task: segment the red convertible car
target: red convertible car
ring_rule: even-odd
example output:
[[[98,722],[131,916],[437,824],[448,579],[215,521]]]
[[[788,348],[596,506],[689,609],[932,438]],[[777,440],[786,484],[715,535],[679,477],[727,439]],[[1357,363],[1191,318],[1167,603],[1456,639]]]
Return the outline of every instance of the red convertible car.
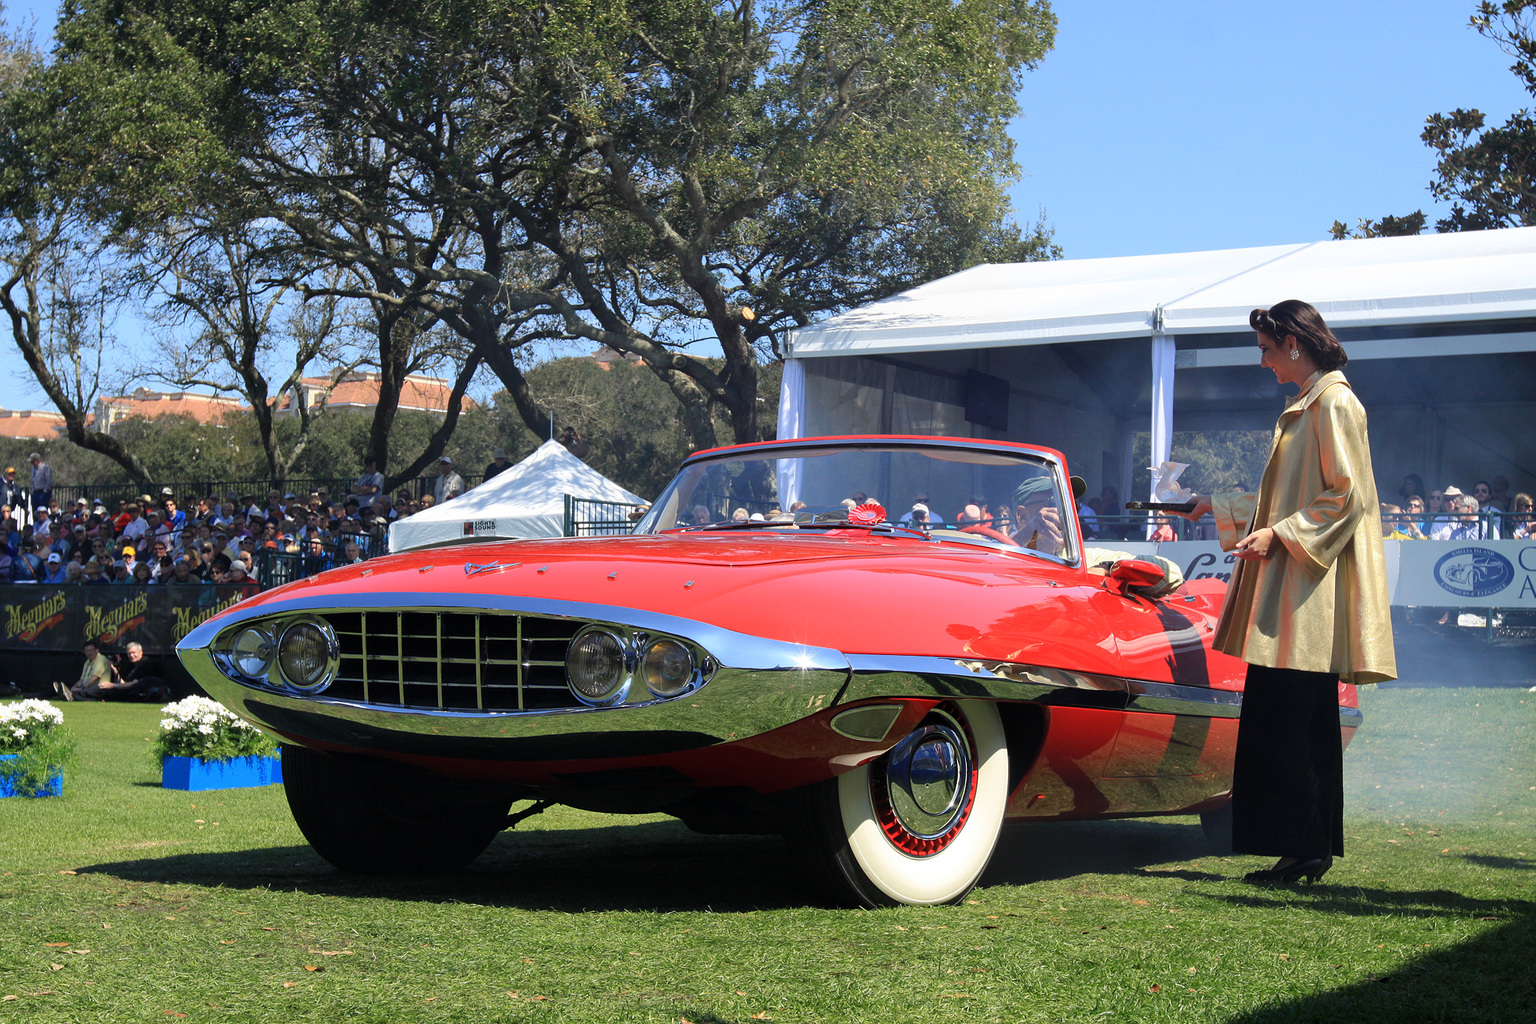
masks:
[[[333,570],[250,598],[202,625],[179,644],[180,657],[211,696],[281,740],[286,793],[296,821],[315,849],[338,868],[362,871],[451,870],[469,863],[511,822],[552,802],[616,813],[668,812],[698,831],[783,834],[839,901],[867,906],[958,902],[983,874],[1004,822],[1221,812],[1228,798],[1244,666],[1210,647],[1225,584],[1201,579],[1172,588],[1158,564],[1084,546],[1065,460],[1051,449],[971,439],[876,436],[774,441],[695,454],[629,536],[465,543],[407,552]],[[978,502],[1007,510],[1004,523],[950,515]],[[933,497],[927,519],[886,514],[922,493]],[[1352,687],[1340,687],[1344,737],[1360,722]]]

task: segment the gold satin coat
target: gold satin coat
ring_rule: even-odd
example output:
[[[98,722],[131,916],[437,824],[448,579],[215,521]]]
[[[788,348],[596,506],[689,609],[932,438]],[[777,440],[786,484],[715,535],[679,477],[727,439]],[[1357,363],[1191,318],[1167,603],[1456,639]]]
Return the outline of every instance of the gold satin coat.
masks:
[[[1371,463],[1365,411],[1340,371],[1315,375],[1287,405],[1275,427],[1272,450],[1258,494],[1214,494],[1212,503],[1223,549],[1232,551],[1239,539],[1264,526],[1274,530],[1277,541],[1266,560],[1237,560],[1213,646],[1250,664],[1304,671],[1337,672],[1345,682],[1364,684],[1397,678],[1379,507]]]

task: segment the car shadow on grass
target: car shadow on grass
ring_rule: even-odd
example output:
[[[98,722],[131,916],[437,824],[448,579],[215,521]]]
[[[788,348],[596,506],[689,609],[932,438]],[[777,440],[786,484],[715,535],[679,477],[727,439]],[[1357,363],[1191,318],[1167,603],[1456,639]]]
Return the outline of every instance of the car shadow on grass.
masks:
[[[354,874],[336,870],[305,845],[222,852],[194,853],[96,864],[78,868],[79,874],[99,873],[131,881],[266,889],[348,897],[460,903],[570,912],[586,910],[701,910],[734,911],[813,904],[815,895],[799,883],[782,842],[770,837],[694,835],[677,822],[660,821],[587,829],[510,831],[500,834],[485,853],[465,870],[449,874]]]
[[[1030,822],[1006,826],[995,854],[981,880],[982,885],[1020,885],[1087,874],[1145,873],[1148,866],[1173,862],[1187,862],[1213,856],[1200,825],[1160,819],[1123,819],[1106,821]],[[1177,877],[1205,880],[1219,879],[1224,875],[1183,869]],[[1171,873],[1157,872],[1159,878]]]
[[[466,871],[445,875],[358,875],[337,871],[305,845],[187,854],[95,864],[77,869],[133,881],[264,889],[361,898],[379,897],[426,902],[457,902],[567,912],[590,910],[708,910],[730,912],[824,904],[786,843],[771,837],[697,835],[674,821],[653,821],[587,829],[516,830],[502,833]],[[1006,827],[982,885],[1015,885],[1085,874],[1134,872],[1159,863],[1190,860],[1204,854],[1204,840],[1198,826],[1164,821],[1029,823]]]

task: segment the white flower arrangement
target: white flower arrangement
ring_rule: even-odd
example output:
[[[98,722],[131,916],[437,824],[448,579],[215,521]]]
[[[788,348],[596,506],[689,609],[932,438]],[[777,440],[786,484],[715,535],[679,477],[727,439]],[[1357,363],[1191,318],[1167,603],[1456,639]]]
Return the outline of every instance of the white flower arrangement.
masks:
[[[73,739],[63,727],[63,713],[44,700],[27,699],[0,704],[0,756],[0,780],[10,791],[25,795],[43,794],[65,768],[75,763],[75,745]]]
[[[162,707],[162,713],[168,716],[160,721],[160,730],[154,745],[154,756],[157,761],[167,757],[191,757],[203,761],[221,761],[245,757],[270,755],[275,749],[274,741],[212,699],[194,696]]]
[[[16,752],[40,742],[50,733],[63,724],[63,713],[51,704],[40,699],[28,699],[19,701],[0,704],[0,753]]]

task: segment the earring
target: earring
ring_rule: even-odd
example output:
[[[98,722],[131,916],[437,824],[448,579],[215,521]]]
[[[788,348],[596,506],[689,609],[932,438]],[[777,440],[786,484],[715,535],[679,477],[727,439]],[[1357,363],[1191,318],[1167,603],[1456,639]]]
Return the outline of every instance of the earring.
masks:
[[[1292,361],[1299,359],[1299,349],[1294,347],[1290,350],[1289,357]]]

